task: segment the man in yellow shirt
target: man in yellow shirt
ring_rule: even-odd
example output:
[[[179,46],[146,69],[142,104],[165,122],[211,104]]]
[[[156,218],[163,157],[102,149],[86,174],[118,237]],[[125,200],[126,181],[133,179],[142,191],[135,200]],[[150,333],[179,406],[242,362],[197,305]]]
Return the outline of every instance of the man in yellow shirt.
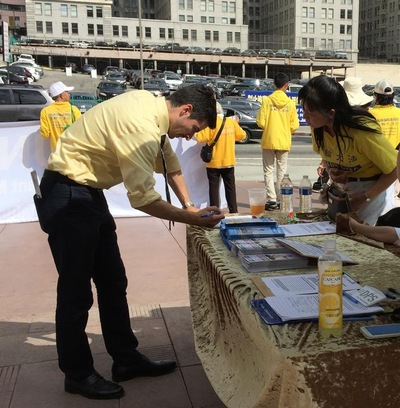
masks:
[[[203,85],[194,85],[178,90],[166,98],[155,98],[150,92],[139,90],[125,93],[102,103],[91,109],[61,135],[40,183],[42,198],[34,197],[41,228],[49,235],[48,240],[59,276],[57,289],[56,334],[59,366],[65,375],[65,391],[97,399],[120,398],[124,393],[123,387],[115,383],[136,377],[163,375],[175,369],[176,361],[152,361],[137,351],[138,341],[131,329],[128,304],[126,295],[127,279],[117,242],[116,226],[102,191],[123,182],[132,207],[162,219],[213,228],[224,217],[215,206],[197,210],[190,199],[177,157],[167,137],[189,138],[206,127],[216,125],[216,100],[212,89]],[[96,285],[102,331],[107,351],[113,359],[111,383],[96,372],[85,329],[93,299],[91,279]],[[155,188],[154,171],[163,172],[183,207],[178,208],[163,200]]]
[[[267,202],[265,208],[267,210],[274,210],[279,208],[280,184],[287,169],[287,162],[292,140],[292,135],[299,126],[299,122],[295,103],[286,95],[289,82],[288,76],[284,73],[278,73],[274,79],[274,83],[277,89],[270,95],[263,98],[262,105],[259,110],[256,119],[257,124],[263,131],[261,142],[265,186]],[[277,164],[276,173],[276,185],[274,181],[275,159]]]
[[[74,87],[68,87],[62,82],[56,82],[49,87],[48,92],[51,97],[54,101],[54,103],[42,109],[40,116],[40,132],[43,137],[50,139],[51,152],[55,150],[55,146],[62,132],[76,120],[81,116],[81,113],[77,107],[72,105],[69,101],[70,99],[69,91],[73,91]]]

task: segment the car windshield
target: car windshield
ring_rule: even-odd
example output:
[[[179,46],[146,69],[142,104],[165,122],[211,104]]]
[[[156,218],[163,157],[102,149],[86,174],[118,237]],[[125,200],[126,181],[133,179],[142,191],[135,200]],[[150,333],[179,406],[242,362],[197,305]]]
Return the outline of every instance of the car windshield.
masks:
[[[102,88],[105,90],[118,90],[122,89],[122,85],[118,83],[103,83]]]

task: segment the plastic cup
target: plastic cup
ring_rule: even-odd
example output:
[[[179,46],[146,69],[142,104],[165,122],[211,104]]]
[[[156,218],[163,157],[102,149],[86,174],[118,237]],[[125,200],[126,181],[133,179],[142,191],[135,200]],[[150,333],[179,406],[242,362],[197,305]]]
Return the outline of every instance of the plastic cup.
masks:
[[[250,209],[252,215],[258,215],[262,213],[264,213],[265,209],[266,195],[265,190],[264,188],[253,188],[248,190],[249,195],[249,199]]]

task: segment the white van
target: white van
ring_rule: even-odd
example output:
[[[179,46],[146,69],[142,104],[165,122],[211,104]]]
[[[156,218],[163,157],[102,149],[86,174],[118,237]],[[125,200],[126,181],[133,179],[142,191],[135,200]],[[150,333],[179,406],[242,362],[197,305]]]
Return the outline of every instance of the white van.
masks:
[[[32,55],[28,54],[20,54],[18,57],[18,61],[27,61],[35,63],[35,61]]]

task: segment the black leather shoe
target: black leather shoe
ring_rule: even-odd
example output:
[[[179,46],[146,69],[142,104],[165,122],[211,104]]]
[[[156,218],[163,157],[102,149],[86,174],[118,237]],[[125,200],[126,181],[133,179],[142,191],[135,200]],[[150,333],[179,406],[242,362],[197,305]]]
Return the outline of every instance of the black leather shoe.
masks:
[[[112,368],[112,377],[113,381],[117,382],[126,381],[131,379],[135,377],[146,376],[158,376],[166,374],[174,370],[177,365],[175,361],[171,360],[166,360],[152,361],[147,357],[139,353],[138,354],[138,358],[129,365],[125,365],[121,363],[114,362]]]
[[[64,385],[66,392],[74,394],[79,394],[85,397],[93,399],[114,399],[122,397],[124,394],[124,390],[121,386],[110,381],[106,380],[95,371],[93,374],[86,378],[82,380],[76,380],[66,377]]]

